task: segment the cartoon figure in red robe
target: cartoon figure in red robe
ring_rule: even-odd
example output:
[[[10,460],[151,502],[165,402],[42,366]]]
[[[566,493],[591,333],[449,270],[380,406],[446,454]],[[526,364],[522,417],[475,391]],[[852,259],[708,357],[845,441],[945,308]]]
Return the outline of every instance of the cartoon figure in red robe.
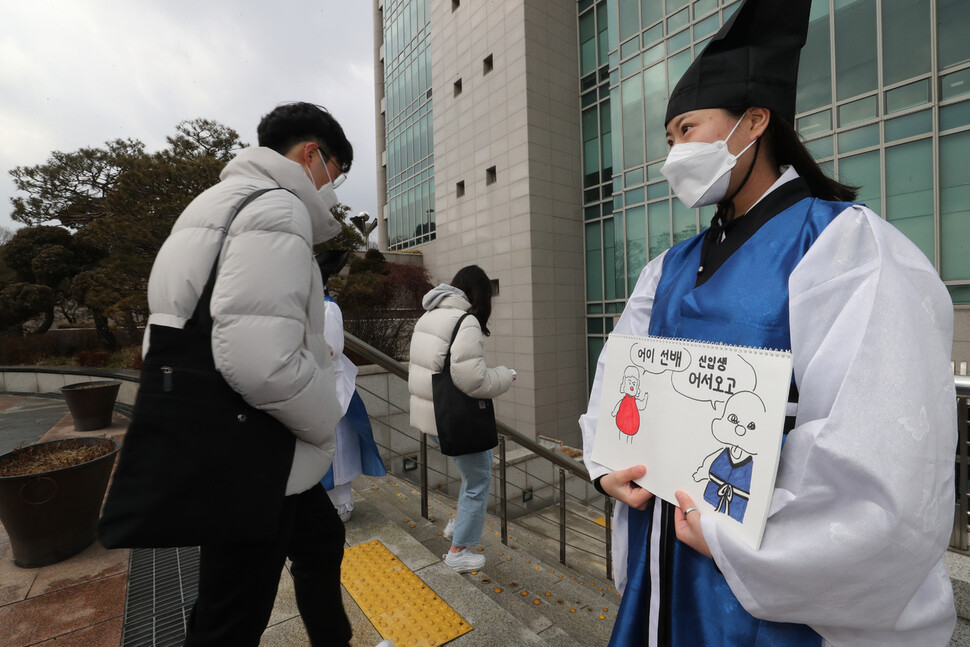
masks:
[[[646,408],[648,393],[640,394],[640,372],[638,368],[632,365],[625,368],[620,390],[624,397],[617,404],[612,413],[616,421],[617,427],[621,433],[620,438],[626,435],[628,442],[632,442],[632,437],[638,432],[640,424],[640,412]]]

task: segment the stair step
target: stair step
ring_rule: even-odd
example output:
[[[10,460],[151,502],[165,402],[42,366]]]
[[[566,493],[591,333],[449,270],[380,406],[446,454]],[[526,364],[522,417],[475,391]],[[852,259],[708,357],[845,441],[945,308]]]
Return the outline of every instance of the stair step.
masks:
[[[546,644],[571,647],[607,644],[620,600],[609,580],[584,567],[583,563],[570,561],[571,567],[558,564],[558,545],[550,547],[545,538],[514,524],[510,525],[510,547],[501,544],[499,519],[488,514],[481,548],[487,560],[482,571],[458,576],[478,589],[479,593],[508,612]],[[455,502],[437,493],[431,495],[432,521],[414,517],[420,505],[419,491],[412,484],[395,478],[365,479],[354,482],[356,500],[354,516],[347,525],[349,544],[356,544],[369,538],[369,533],[358,528],[365,528],[380,519],[415,539],[439,560],[451,544],[441,534],[448,517],[455,512]],[[586,524],[602,529],[587,519]],[[578,519],[581,511],[573,510]],[[399,556],[398,549],[389,546]]]
[[[441,559],[426,548],[394,521],[381,520],[376,523],[355,524],[363,515],[358,515],[362,508],[371,507],[371,499],[357,499],[354,512],[355,516],[348,525],[348,545],[359,545],[376,539],[380,541],[443,600],[474,628],[471,632],[464,634],[449,642],[448,646],[469,647],[503,645],[544,646],[548,643],[493,600],[468,583],[466,579],[444,564]],[[374,505],[377,519],[381,518],[380,507]]]

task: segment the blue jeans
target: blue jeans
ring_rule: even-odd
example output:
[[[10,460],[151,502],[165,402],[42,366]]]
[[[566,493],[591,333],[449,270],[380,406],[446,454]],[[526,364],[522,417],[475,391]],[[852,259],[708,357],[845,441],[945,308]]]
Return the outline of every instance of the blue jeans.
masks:
[[[462,478],[462,483],[458,501],[458,507],[452,544],[458,547],[474,546],[480,542],[483,531],[491,481],[492,450],[451,457]]]

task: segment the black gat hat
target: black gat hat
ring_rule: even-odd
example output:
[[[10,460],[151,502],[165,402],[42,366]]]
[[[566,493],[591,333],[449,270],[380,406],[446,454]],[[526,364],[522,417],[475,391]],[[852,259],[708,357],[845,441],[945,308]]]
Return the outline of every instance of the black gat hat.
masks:
[[[742,4],[692,63],[675,87],[669,99],[664,123],[685,112],[698,109],[764,107],[792,122],[794,121],[796,86],[800,52],[806,40],[812,0],[743,0]]]

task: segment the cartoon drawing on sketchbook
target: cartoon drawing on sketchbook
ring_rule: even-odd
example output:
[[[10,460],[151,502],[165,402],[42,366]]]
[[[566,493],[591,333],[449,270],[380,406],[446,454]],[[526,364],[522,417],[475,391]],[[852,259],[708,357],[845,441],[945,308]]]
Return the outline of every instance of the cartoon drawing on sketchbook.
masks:
[[[640,392],[640,372],[638,368],[631,365],[624,370],[620,388],[623,397],[617,404],[612,411],[617,427],[621,433],[620,438],[625,434],[628,442],[632,442],[632,437],[639,431],[640,421],[640,411],[644,410],[647,404],[648,394]]]
[[[737,521],[742,522],[750,495],[750,488],[756,444],[752,437],[762,423],[766,410],[762,399],[751,391],[737,392],[726,401],[722,416],[712,420],[711,429],[713,436],[726,447],[708,455],[693,476],[695,482],[709,481],[704,492],[704,500],[715,507],[716,512],[726,514]]]

